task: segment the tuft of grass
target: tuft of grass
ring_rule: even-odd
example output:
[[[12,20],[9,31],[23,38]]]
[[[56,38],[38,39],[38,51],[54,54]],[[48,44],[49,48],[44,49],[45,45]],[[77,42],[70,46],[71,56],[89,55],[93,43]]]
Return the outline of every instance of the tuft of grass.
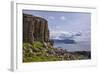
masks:
[[[23,43],[23,48],[26,49],[31,48],[33,46],[29,43]]]
[[[43,43],[39,42],[40,41],[36,41],[32,44],[32,48],[39,48],[39,49],[43,48]]]

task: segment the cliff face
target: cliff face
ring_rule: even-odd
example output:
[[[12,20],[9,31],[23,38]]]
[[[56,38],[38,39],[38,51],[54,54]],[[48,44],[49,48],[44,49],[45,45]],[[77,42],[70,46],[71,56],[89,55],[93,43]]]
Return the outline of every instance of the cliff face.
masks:
[[[23,41],[26,42],[33,43],[35,41],[48,42],[49,42],[49,33],[48,24],[47,20],[43,18],[30,15],[26,14],[23,14]]]

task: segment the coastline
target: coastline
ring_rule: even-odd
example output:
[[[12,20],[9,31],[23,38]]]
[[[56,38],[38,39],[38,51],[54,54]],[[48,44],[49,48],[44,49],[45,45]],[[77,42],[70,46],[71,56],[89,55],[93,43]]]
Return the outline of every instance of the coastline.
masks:
[[[44,43],[39,44],[41,43],[37,44],[39,43],[34,43],[33,45],[28,43],[24,43],[23,50],[24,50],[23,55],[23,61],[24,63],[29,62],[39,62],[54,61],[61,61],[76,60],[80,60],[91,59],[91,52],[89,51],[80,51],[70,52],[65,49],[59,48],[53,48],[53,47],[49,45],[48,49],[47,47],[42,44]],[[34,45],[36,46],[33,46]]]

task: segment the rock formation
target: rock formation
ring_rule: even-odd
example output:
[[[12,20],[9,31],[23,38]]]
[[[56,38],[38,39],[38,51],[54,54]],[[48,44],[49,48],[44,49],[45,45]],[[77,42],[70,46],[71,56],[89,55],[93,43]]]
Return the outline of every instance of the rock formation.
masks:
[[[41,17],[38,17],[27,14],[23,14],[23,41],[26,42],[33,43],[35,41],[48,42],[50,41],[49,36],[48,22],[47,20]]]

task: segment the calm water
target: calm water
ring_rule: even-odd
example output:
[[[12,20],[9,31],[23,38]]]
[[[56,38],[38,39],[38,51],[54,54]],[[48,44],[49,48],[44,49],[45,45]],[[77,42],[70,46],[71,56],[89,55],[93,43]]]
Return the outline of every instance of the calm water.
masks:
[[[80,42],[78,42],[74,44],[70,44],[60,43],[55,42],[57,43],[54,43],[54,47],[57,48],[62,47],[60,48],[67,49],[67,51],[72,51],[70,52],[75,51],[90,51],[91,49],[91,45],[89,41],[83,41],[85,42],[82,41]]]

